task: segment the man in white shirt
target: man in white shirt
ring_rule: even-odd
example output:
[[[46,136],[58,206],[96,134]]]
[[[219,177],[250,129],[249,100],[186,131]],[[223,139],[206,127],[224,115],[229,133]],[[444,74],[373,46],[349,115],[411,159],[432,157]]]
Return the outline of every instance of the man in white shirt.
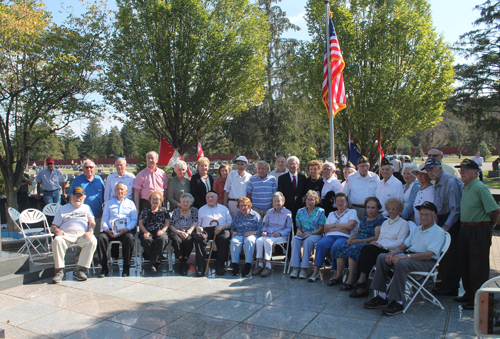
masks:
[[[198,226],[193,235],[195,242],[195,246],[196,256],[195,260],[196,264],[196,276],[200,277],[206,274],[206,248],[208,241],[214,239],[217,250],[217,258],[215,264],[217,275],[225,275],[225,264],[227,260],[230,238],[230,234],[229,230],[231,226],[232,220],[229,210],[226,206],[217,203],[218,198],[217,193],[213,191],[209,191],[206,196],[206,200],[207,204],[201,207],[198,211]]]
[[[106,202],[116,197],[115,192],[115,187],[118,183],[122,183],[126,185],[127,189],[127,194],[126,198],[134,201],[134,197],[133,186],[135,179],[135,175],[126,171],[127,163],[125,158],[119,157],[121,158],[116,159],[115,164],[116,172],[109,175],[107,178],[105,190],[104,201]]]
[[[478,170],[479,176],[479,180],[482,181],[483,181],[483,175],[482,168],[484,160],[480,155],[480,151],[479,150],[476,152],[476,156],[471,159],[473,161],[477,163],[479,167],[479,172]]]
[[[358,159],[358,172],[355,173],[349,176],[349,179],[344,187],[343,191],[348,197],[352,208],[356,209],[360,221],[366,214],[364,203],[366,198],[371,197],[375,197],[378,183],[380,180],[378,176],[374,173],[369,171],[370,165],[367,156],[363,156]]]
[[[252,175],[245,170],[248,168],[248,159],[244,156],[239,156],[236,160],[237,171],[232,171],[228,174],[224,188],[225,193],[224,196],[224,205],[229,209],[232,219],[239,211],[237,206],[237,202],[239,198],[247,196],[247,186],[250,179]]]
[[[97,240],[93,233],[95,222],[94,216],[89,206],[84,204],[85,196],[85,190],[78,186],[74,188],[70,198],[70,203],[63,206],[57,211],[52,224],[51,230],[55,237],[52,243],[54,263],[56,272],[53,278],[53,283],[59,283],[64,279],[65,256],[68,246],[76,243],[81,247],[81,251],[75,271],[73,275],[76,280],[83,281],[88,280],[84,270],[90,267],[91,263],[97,244]]]
[[[387,158],[383,158],[380,169],[383,179],[379,181],[377,185],[376,196],[379,200],[382,206],[382,215],[386,217],[388,216],[385,206],[386,201],[390,198],[396,198],[403,201],[403,187],[400,181],[393,175],[394,169],[391,162]]]
[[[276,169],[270,172],[269,174],[273,176],[278,180],[279,177],[284,174],[288,173],[288,170],[286,166],[286,158],[283,156],[278,156],[276,160]]]

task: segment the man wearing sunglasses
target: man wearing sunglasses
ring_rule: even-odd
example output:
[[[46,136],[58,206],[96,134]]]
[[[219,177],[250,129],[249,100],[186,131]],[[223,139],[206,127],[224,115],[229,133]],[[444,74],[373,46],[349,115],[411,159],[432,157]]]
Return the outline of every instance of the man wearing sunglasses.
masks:
[[[442,158],[443,160],[443,153],[440,148],[436,146],[428,150],[427,157],[430,158],[435,158],[441,162],[441,164],[443,171],[454,176],[458,178],[459,176],[458,172],[451,166],[447,164],[443,163]]]

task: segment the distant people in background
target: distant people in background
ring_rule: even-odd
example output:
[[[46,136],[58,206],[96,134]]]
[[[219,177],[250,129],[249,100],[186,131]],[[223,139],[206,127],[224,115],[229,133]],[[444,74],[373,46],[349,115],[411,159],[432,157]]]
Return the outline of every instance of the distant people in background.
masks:
[[[29,208],[29,189],[32,184],[32,181],[31,181],[29,176],[25,173],[23,173],[22,181],[21,182],[20,187],[17,193],[17,199],[18,211],[21,212]]]
[[[394,173],[393,165],[387,158],[383,158],[381,164],[380,168],[382,179],[378,182],[375,196],[378,198],[383,208],[381,212],[383,216],[387,217],[388,215],[387,211],[385,211],[385,202],[390,198],[396,198],[403,201],[403,187],[401,181],[394,177],[393,173]]]
[[[193,196],[195,200],[193,206],[199,209],[206,204],[206,193],[213,189],[214,184],[214,180],[211,174],[208,173],[210,162],[208,158],[204,157],[200,157],[197,161],[197,165],[198,173],[194,174],[191,179],[190,186],[190,192]]]
[[[142,170],[137,174],[136,179],[133,185],[134,191],[134,201],[139,215],[144,208],[150,208],[151,206],[149,200],[150,194],[155,191],[164,193],[164,199],[167,195],[168,179],[166,173],[158,167],[158,153],[151,151],[146,156],[147,167]]]
[[[496,159],[495,159],[492,164],[492,167],[493,171],[499,171],[500,169],[500,165],[499,167],[500,161],[500,157]]]
[[[218,171],[219,175],[215,181],[214,184],[213,190],[217,193],[218,197],[218,203],[220,204],[224,204],[224,189],[225,183],[227,179],[228,174],[231,172],[231,167],[227,164],[223,164],[219,167]]]
[[[283,156],[278,156],[276,160],[276,169],[270,172],[269,174],[273,176],[278,180],[279,177],[284,174],[288,172],[286,158]]]
[[[257,164],[257,174],[251,176],[246,188],[247,196],[252,202],[251,208],[259,214],[262,220],[266,213],[272,206],[272,196],[277,190],[277,181],[275,177],[268,174],[269,168],[269,164],[265,161],[259,161]]]
[[[76,187],[82,187],[86,192],[85,204],[89,205],[93,213],[96,224],[94,230],[94,234],[99,234],[101,226],[100,227],[104,200],[105,187],[102,178],[98,175],[94,174],[96,166],[92,160],[86,159],[83,164],[83,174],[80,175],[74,178],[70,188],[70,195]]]
[[[479,180],[482,181],[483,181],[483,175],[482,168],[484,160],[483,157],[480,156],[480,152],[479,149],[476,153],[476,156],[471,159],[473,161],[477,163],[479,168]]]
[[[374,173],[369,171],[370,164],[368,158],[365,156],[361,156],[358,160],[358,172],[355,173],[349,176],[349,179],[344,187],[343,192],[349,197],[350,207],[356,209],[358,215],[358,219],[361,220],[366,214],[364,203],[367,197],[375,197],[378,183],[380,180],[378,176]]]
[[[39,172],[35,180],[37,183],[37,194],[36,199],[41,199],[41,188],[44,192],[43,195],[43,199],[46,204],[54,203],[61,204],[61,196],[60,191],[62,188],[63,197],[66,198],[65,190],[67,183],[62,172],[58,169],[54,167],[54,160],[50,157],[45,160],[46,164],[46,168],[45,168]]]
[[[404,180],[402,175],[401,172],[402,167],[402,163],[396,155],[394,155],[392,160],[391,161],[394,171],[393,173],[394,177],[401,181],[404,185]]]
[[[116,197],[115,194],[115,187],[118,183],[122,183],[126,185],[127,189],[127,199],[134,201],[133,186],[135,179],[135,175],[127,171],[126,172],[127,162],[125,158],[120,157],[116,159],[115,164],[116,172],[110,174],[107,178],[105,192],[104,197],[104,201],[106,202]]]
[[[169,184],[167,189],[167,193],[168,201],[170,206],[169,211],[174,211],[176,208],[181,206],[180,197],[185,193],[190,193],[190,180],[184,176],[187,174],[187,166],[186,162],[182,161],[177,161],[174,166],[175,177],[171,180]]]
[[[343,170],[344,180],[341,184],[342,186],[342,191],[348,181],[348,177],[352,174],[356,173],[357,172],[356,168],[352,162],[348,161],[347,162],[347,163]]]
[[[412,172],[413,170],[417,170],[418,168],[416,164],[404,163],[403,170],[403,177],[406,182],[403,187],[403,197],[404,209],[401,215],[403,219],[408,220],[414,221],[414,203],[417,195],[421,187],[420,183],[416,180],[416,176]]]
[[[432,148],[428,150],[427,157],[427,158],[431,158],[431,157],[435,158],[441,162],[443,170],[447,173],[453,175],[458,178],[459,176],[458,172],[451,166],[442,162],[442,160],[444,156],[442,151],[441,151],[440,147],[432,147]],[[423,158],[421,160],[425,161]]]
[[[292,212],[292,217],[294,221],[298,210],[304,206],[304,203],[302,197],[303,188],[305,183],[306,177],[302,174],[298,172],[300,165],[300,160],[295,156],[291,156],[287,159],[288,175],[283,175],[278,178],[278,191],[282,192],[285,198],[285,207]]]
[[[325,215],[327,218],[329,214],[334,211],[335,207],[335,195],[342,192],[343,188],[336,176],[335,171],[336,169],[334,164],[330,162],[325,162],[323,165],[323,181],[324,183],[320,193],[321,205],[325,211]]]
[[[224,189],[225,193],[224,196],[224,204],[229,210],[233,219],[235,215],[239,212],[238,205],[238,199],[247,196],[247,187],[249,182],[252,175],[245,170],[248,168],[248,159],[244,156],[239,156],[236,160],[236,164],[237,170],[229,173],[226,181]]]
[[[303,190],[303,199],[305,199],[306,193],[310,190],[316,191],[321,198],[321,192],[324,185],[324,180],[320,180],[322,166],[318,160],[311,160],[307,165],[307,171],[310,175],[306,179]],[[321,202],[320,204],[319,206],[321,206]]]

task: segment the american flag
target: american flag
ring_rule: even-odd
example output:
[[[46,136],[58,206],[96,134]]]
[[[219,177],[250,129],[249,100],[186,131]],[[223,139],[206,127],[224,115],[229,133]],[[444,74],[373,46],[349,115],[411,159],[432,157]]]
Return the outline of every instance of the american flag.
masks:
[[[328,96],[329,94],[328,77],[329,72],[328,67],[328,48],[330,51],[331,81],[333,95],[332,96],[332,105],[333,117],[341,110],[346,107],[346,101],[343,75],[343,71],[345,64],[335,30],[331,16],[330,17],[329,22],[330,38],[330,42],[327,41],[326,45],[324,61],[324,69],[323,84],[322,99],[329,113],[329,107]]]

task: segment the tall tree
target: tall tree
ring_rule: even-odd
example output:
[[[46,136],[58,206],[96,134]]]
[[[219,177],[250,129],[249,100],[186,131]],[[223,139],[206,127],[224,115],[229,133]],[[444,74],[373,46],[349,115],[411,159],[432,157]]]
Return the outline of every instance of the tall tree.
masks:
[[[62,149],[64,159],[78,159],[79,157],[78,149],[81,143],[81,139],[74,134],[73,130],[68,126],[59,136],[60,142],[63,146],[63,151]]]
[[[0,155],[0,171],[6,184],[7,206],[17,208],[17,190],[20,184],[30,151],[42,140],[66,127],[71,122],[82,117],[95,116],[102,108],[89,98],[90,94],[102,87],[98,76],[103,64],[103,56],[107,54],[106,33],[107,35],[106,14],[97,6],[91,5],[86,13],[77,18],[70,15],[64,24],[58,25],[51,24],[50,15],[41,1],[35,0],[0,1],[0,137],[5,153]],[[14,231],[16,226],[9,221],[9,230]],[[49,128],[39,128],[40,123]]]
[[[230,117],[238,114],[243,110],[262,101],[264,91],[266,46],[269,26],[262,12],[248,0],[176,0],[154,1],[117,0],[118,9],[116,29],[112,42],[113,50],[109,58],[108,86],[105,97],[116,109],[151,131],[157,139],[162,134],[183,155],[195,141],[194,131],[198,131],[200,138]]]
[[[137,147],[137,142],[141,133],[138,133],[138,128],[136,124],[131,120],[127,120],[123,125],[120,134],[122,140],[123,146],[124,154],[126,158],[135,158],[138,156]]]
[[[461,36],[457,46],[458,52],[469,62],[465,64],[460,64],[455,67],[457,84],[454,94],[448,101],[450,108],[459,116],[475,123],[477,131],[488,132],[492,134],[496,148],[500,150],[500,140],[498,133],[500,126],[500,57],[499,49],[500,43],[500,0],[489,0],[475,8],[480,11],[481,15],[474,23],[477,28]]]
[[[80,153],[82,157],[87,158],[99,158],[102,154],[102,150],[105,149],[106,144],[103,145],[102,140],[102,131],[100,123],[97,119],[90,119],[88,124],[85,128],[82,135],[83,141],[81,144]]]
[[[335,140],[347,140],[347,133],[349,129],[363,152],[373,164],[377,157],[377,139],[379,128],[382,128],[382,145],[384,149],[392,148],[394,143],[408,134],[426,129],[436,124],[443,110],[443,100],[449,96],[453,79],[452,56],[448,46],[432,27],[430,6],[426,0],[394,0],[390,1],[343,0],[332,3],[331,9],[335,26],[345,61],[344,77],[348,107],[335,117]],[[309,0],[306,7],[308,28],[313,40],[303,43],[296,55],[296,91],[297,95],[306,99],[310,113],[316,115],[311,119],[321,119],[326,130],[328,118],[321,98],[325,44],[325,7],[322,2]]]
[[[120,157],[124,155],[123,144],[120,134],[120,132],[116,126],[115,126],[113,127],[112,127],[108,135],[107,146],[107,156],[109,157],[116,158]]]

